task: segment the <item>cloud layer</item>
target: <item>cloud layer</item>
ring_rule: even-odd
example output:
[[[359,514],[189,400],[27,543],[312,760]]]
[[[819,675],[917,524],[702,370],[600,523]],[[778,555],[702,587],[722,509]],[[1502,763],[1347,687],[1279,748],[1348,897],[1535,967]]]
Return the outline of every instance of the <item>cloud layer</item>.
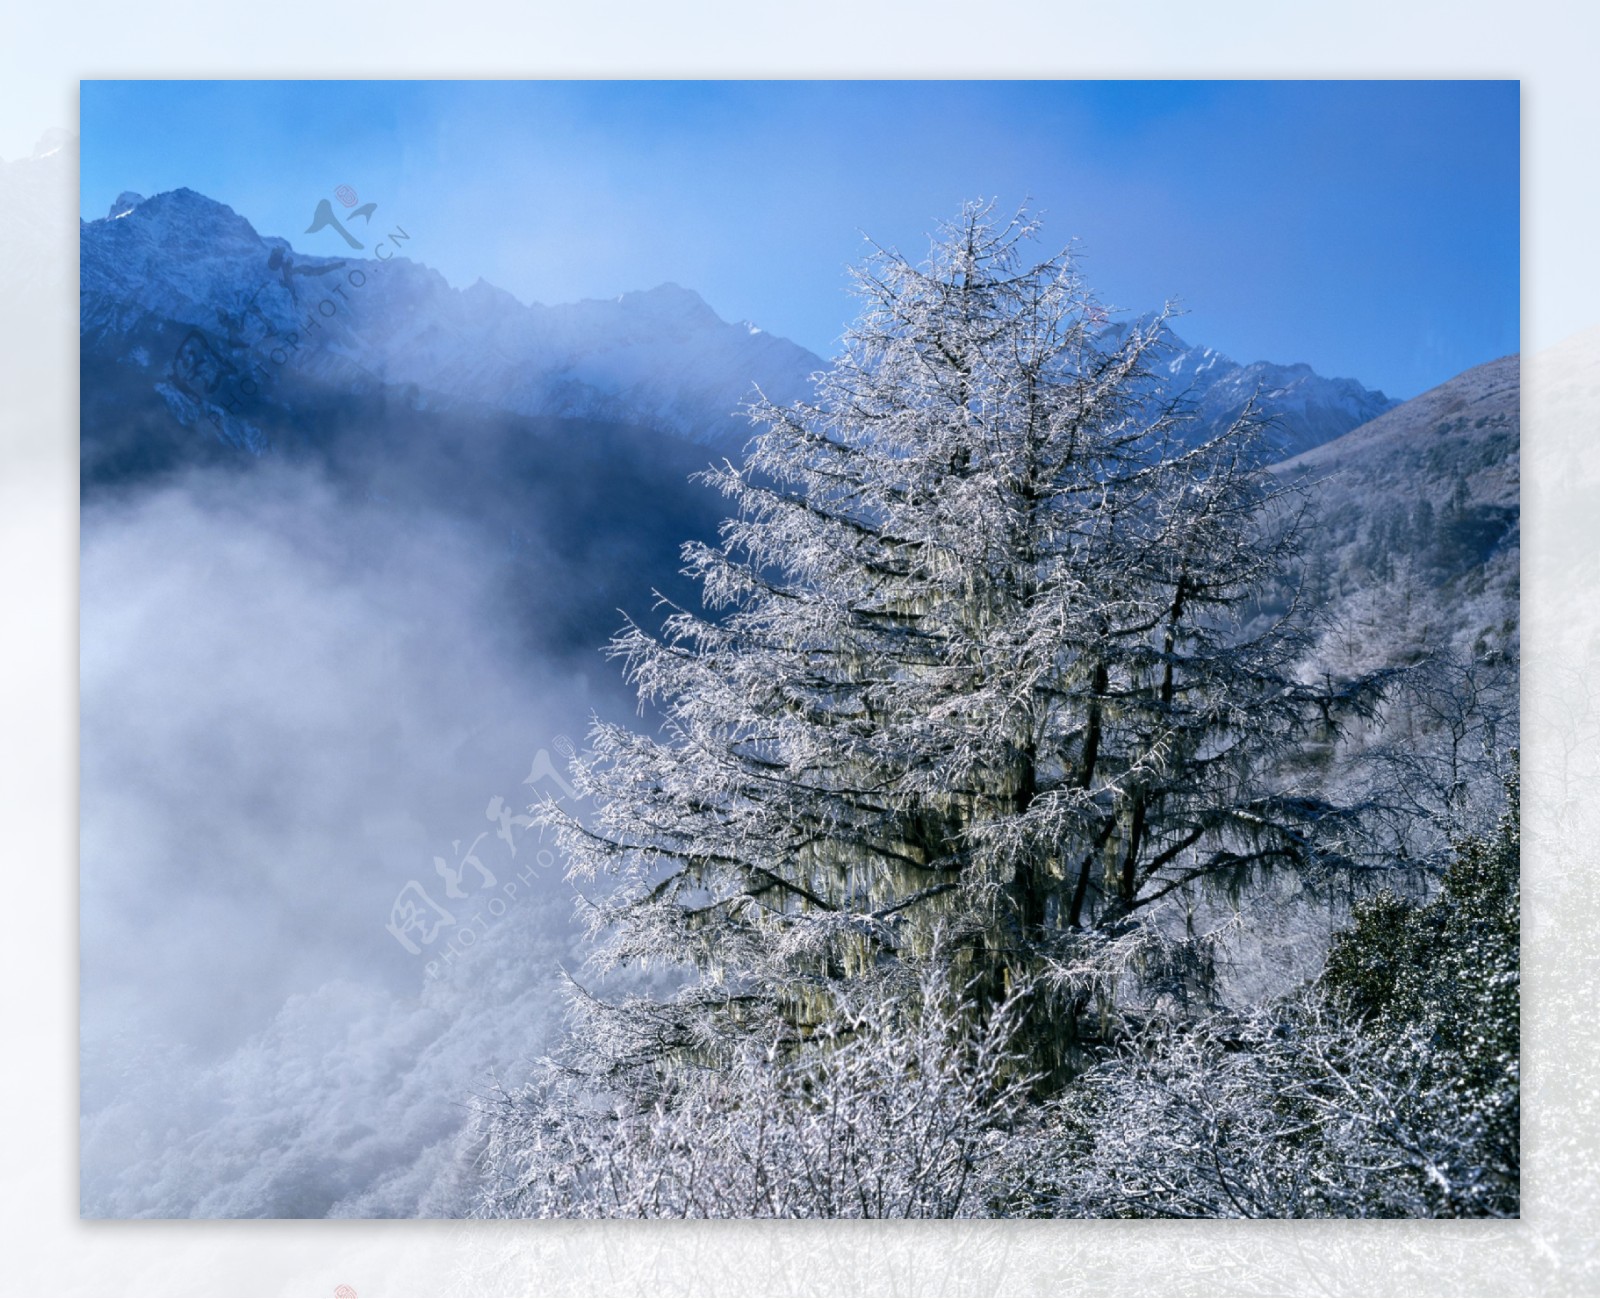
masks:
[[[561,1008],[554,984],[569,945],[570,890],[534,843],[501,839],[485,813],[495,795],[520,808],[531,761],[562,732],[581,738],[591,690],[581,668],[528,654],[503,595],[507,575],[469,521],[349,498],[309,473],[257,466],[248,475],[198,474],[152,492],[85,505],[82,553],[82,1207],[89,1216],[449,1215],[456,1134],[471,1090],[545,1048]],[[447,902],[435,858],[454,864],[481,833],[477,852],[501,885],[523,874],[521,887],[430,979],[451,929],[410,954],[386,928],[397,892],[413,879]],[[560,599],[561,568],[523,554],[519,586]],[[457,890],[488,887],[470,872]]]

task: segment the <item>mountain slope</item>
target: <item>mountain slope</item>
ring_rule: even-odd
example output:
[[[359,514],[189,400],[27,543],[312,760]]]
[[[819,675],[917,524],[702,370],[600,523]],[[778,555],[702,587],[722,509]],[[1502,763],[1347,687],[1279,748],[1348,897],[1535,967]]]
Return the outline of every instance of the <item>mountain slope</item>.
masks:
[[[1517,654],[1520,535],[1520,360],[1513,355],[1475,367],[1343,436],[1276,466],[1273,472],[1310,482],[1318,510],[1307,561],[1307,584],[1313,599],[1328,601],[1337,625],[1322,646],[1329,667],[1354,669],[1408,661],[1445,646],[1468,659],[1494,653]]]

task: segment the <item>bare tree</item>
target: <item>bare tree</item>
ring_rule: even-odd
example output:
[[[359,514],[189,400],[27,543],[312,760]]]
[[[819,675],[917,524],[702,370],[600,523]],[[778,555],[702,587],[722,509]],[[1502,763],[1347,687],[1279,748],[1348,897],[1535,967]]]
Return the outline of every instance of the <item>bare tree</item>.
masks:
[[[1470,657],[1442,647],[1396,676],[1360,766],[1373,791],[1368,827],[1379,836],[1382,849],[1396,859],[1439,874],[1449,862],[1452,846],[1466,837],[1489,833],[1505,807],[1502,795],[1509,773],[1506,754],[1515,746],[1519,722],[1517,662],[1500,652]]]

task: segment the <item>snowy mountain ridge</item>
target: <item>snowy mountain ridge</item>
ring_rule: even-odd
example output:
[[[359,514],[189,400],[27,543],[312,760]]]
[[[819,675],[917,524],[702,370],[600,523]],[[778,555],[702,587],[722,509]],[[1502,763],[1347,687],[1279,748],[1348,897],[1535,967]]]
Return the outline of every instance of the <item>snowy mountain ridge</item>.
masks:
[[[186,428],[207,427],[226,443],[260,453],[269,441],[251,410],[283,398],[283,380],[291,376],[337,391],[399,390],[411,405],[441,409],[460,404],[524,416],[598,420],[648,427],[732,453],[751,432],[740,410],[758,388],[779,405],[810,395],[812,375],[825,364],[817,355],[748,321],[725,323],[697,292],[671,283],[613,298],[560,305],[527,304],[481,279],[460,291],[422,262],[426,234],[381,222],[349,225],[370,246],[354,257],[297,252],[285,239],[261,235],[234,210],[187,188],[147,197],[125,191],[102,219],[81,223],[81,327],[86,350],[147,369],[167,406]],[[1240,364],[1213,349],[1191,346],[1172,334],[1166,374],[1194,406],[1202,431],[1222,427],[1254,397],[1275,423],[1269,441],[1273,459],[1294,455],[1346,433],[1397,404],[1351,379],[1326,379],[1306,365]]]
[[[1353,378],[1326,378],[1304,363],[1280,364],[1262,360],[1243,364],[1210,347],[1190,345],[1168,325],[1165,330],[1165,353],[1156,366],[1174,394],[1188,400],[1204,428],[1221,428],[1241,412],[1253,398],[1270,423],[1265,438],[1269,461],[1290,458],[1336,438],[1400,405],[1381,391],[1369,389]],[[1113,337],[1122,337],[1130,326],[1118,323],[1106,331]],[[1134,323],[1147,324],[1153,319],[1147,314]]]
[[[738,408],[751,397],[756,379],[774,400],[791,401],[805,392],[821,360],[796,344],[748,325],[724,323],[696,292],[671,283],[611,299],[552,306],[524,303],[481,279],[463,291],[408,255],[415,234],[398,225],[373,229],[371,256],[322,256],[296,252],[285,240],[261,236],[234,210],[185,188],[145,199],[125,192],[105,219],[82,224],[81,323],[86,343],[116,349],[117,338],[155,334],[171,345],[154,355],[171,370],[162,394],[186,426],[206,417],[225,440],[257,450],[249,413],[253,400],[269,400],[285,373],[359,391],[375,384],[410,390],[425,404],[471,403],[521,415],[614,420],[651,426],[695,441],[719,443],[748,435]]]

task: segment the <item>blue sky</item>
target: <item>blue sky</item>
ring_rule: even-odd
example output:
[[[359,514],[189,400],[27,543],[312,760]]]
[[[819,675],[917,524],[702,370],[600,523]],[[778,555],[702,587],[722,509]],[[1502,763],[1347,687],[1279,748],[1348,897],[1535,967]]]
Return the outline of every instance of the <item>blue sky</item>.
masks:
[[[83,217],[100,218],[123,189],[150,194],[186,185],[232,206],[259,229],[313,251],[337,251],[332,233],[304,234],[318,201],[344,184],[412,235],[411,253],[463,288],[480,277],[527,300],[557,303],[676,282],[698,290],[724,318],[750,320],[828,356],[851,313],[844,268],[864,254],[863,234],[920,257],[934,222],[976,196],[1040,211],[1048,245],[1078,241],[1087,278],[1110,304],[1140,312],[1173,297],[1189,312],[1178,332],[1244,360],[1304,361],[1404,398],[1519,346],[1519,87],[1512,82],[83,82],[81,107]]]

